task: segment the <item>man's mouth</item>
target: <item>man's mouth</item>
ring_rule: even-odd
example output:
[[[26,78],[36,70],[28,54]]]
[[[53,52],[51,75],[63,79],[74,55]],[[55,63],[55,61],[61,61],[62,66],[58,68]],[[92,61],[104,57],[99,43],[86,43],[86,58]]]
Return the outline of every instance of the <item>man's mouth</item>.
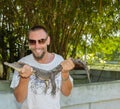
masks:
[[[36,49],[35,52],[37,53],[41,53],[43,51],[40,49]]]

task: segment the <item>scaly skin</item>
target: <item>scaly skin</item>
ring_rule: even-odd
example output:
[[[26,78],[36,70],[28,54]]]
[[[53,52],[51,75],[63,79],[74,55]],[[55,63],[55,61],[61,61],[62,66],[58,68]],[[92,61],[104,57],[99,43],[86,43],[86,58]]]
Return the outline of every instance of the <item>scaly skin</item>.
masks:
[[[36,77],[37,79],[41,79],[45,81],[46,86],[45,93],[48,87],[48,80],[51,80],[52,87],[52,91],[51,92],[53,96],[56,92],[56,91],[55,76],[60,72],[62,71],[62,65],[60,64],[58,65],[53,69],[49,71],[48,71],[34,67],[35,66],[31,66],[33,69],[33,73]],[[79,59],[71,59],[75,65],[74,69],[81,69],[86,70],[86,71],[88,78],[89,82],[91,82],[90,77],[90,76],[87,66]],[[21,71],[21,68],[27,63],[20,62],[16,62],[12,63],[4,62],[4,64],[14,69],[19,72]]]

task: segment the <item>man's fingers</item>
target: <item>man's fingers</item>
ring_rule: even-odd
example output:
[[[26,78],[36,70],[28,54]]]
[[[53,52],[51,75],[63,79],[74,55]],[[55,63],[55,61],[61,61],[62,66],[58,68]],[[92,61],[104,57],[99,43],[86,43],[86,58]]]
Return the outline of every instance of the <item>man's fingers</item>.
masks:
[[[64,60],[61,64],[63,68],[63,70],[67,71],[72,70],[75,66],[75,65],[71,59],[66,59],[68,60]]]

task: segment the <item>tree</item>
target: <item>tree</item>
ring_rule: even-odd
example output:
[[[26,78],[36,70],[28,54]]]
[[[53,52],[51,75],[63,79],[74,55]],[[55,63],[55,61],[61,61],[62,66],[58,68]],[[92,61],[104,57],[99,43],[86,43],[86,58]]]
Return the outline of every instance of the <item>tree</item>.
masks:
[[[76,57],[82,57],[86,52],[86,55],[95,52],[93,53],[98,52],[99,48],[97,48],[98,45],[103,44],[103,41],[111,37],[120,30],[120,23],[119,8],[120,8],[118,0],[111,0],[107,1],[103,0],[48,0],[24,0],[26,1],[20,0],[12,0],[4,1],[6,0],[1,0],[0,3],[0,16],[1,14],[0,23],[1,28],[2,32],[4,29],[5,33],[5,35],[3,31],[2,33],[2,37],[3,37],[0,50],[2,64],[5,60],[11,62],[16,61],[21,57],[22,57],[27,54],[27,51],[29,51],[26,38],[28,29],[34,25],[41,24],[45,26],[49,29],[49,34],[51,37],[52,42],[50,46],[49,47],[49,51],[54,52],[61,54],[64,58],[71,57],[75,58]],[[4,73],[6,74],[6,72],[4,69]],[[4,42],[4,46],[2,45]],[[2,52],[4,51],[5,53]]]

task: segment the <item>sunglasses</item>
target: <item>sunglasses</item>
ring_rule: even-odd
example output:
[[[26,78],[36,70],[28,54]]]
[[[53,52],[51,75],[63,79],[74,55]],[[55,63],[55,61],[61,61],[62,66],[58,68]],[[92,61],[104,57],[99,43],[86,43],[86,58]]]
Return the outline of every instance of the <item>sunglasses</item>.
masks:
[[[30,45],[34,45],[38,42],[40,44],[44,44],[46,41],[48,37],[44,38],[46,39],[35,40],[31,39],[28,39],[28,41]]]

